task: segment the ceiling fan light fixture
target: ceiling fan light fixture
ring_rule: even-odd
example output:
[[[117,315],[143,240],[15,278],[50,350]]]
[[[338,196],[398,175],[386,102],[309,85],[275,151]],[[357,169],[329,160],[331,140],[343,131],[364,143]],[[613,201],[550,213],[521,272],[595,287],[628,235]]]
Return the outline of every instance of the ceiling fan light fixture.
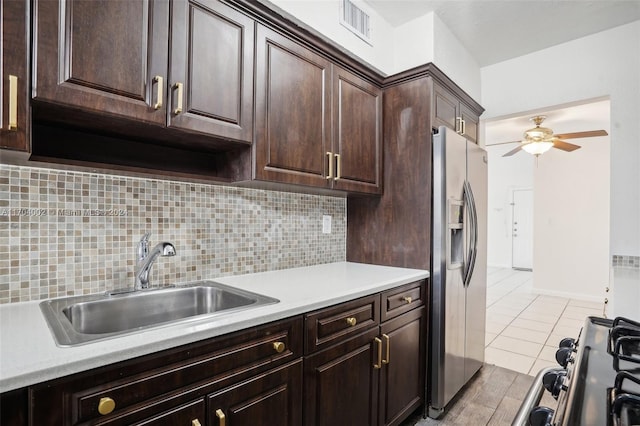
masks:
[[[536,127],[525,131],[524,136],[525,140],[528,141],[534,142],[547,141],[553,137],[553,132],[551,129],[542,127]]]
[[[537,156],[542,154],[548,151],[555,144],[551,141],[541,141],[539,142],[533,142],[527,143],[522,146],[522,149],[531,154]]]

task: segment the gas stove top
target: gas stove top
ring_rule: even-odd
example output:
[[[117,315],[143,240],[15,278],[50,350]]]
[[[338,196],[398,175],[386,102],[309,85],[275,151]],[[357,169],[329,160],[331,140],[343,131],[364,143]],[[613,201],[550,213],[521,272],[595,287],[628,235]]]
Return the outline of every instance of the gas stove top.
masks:
[[[567,338],[561,341],[555,356],[561,367],[544,369],[539,374],[512,425],[555,426],[623,426],[640,425],[640,323],[626,318],[609,319],[588,317],[577,339]],[[558,402],[555,408],[534,406],[539,403],[543,389],[549,391]]]

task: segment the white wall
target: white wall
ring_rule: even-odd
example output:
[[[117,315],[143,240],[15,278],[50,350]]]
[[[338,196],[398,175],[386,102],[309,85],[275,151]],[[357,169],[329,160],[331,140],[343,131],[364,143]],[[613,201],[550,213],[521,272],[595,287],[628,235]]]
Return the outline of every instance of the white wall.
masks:
[[[435,13],[429,13],[418,17],[404,24],[395,27],[393,31],[393,67],[389,70],[388,74],[394,74],[429,62],[433,62],[434,58],[434,25]],[[407,41],[412,39],[412,43]]]
[[[464,90],[473,98],[479,102],[481,97],[480,67],[472,56],[437,15],[434,15],[434,51],[433,62],[450,78]],[[407,38],[407,43],[410,43],[411,38]]]
[[[523,153],[510,157],[502,158],[503,154],[513,149],[516,145],[511,144],[507,145],[486,146],[489,158],[488,177],[488,239],[487,262],[489,266],[512,268],[512,191],[516,189],[533,188],[533,174],[534,162],[532,157]]]
[[[486,109],[484,119],[592,98],[609,96],[611,101],[611,153],[610,254],[631,255],[640,255],[640,46],[640,20],[636,22],[500,63],[482,68],[481,77],[482,104]]]
[[[537,293],[601,301],[609,281],[609,246],[610,150],[609,137],[597,137],[572,141],[581,145],[580,149],[568,153],[553,149],[541,156],[534,170],[534,222],[533,287]]]

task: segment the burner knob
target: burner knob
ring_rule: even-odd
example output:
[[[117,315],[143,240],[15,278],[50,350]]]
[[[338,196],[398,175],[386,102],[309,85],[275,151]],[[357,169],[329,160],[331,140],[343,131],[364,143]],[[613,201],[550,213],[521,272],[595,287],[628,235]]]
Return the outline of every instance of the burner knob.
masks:
[[[556,351],[555,357],[560,366],[564,368],[566,368],[569,362],[572,362],[571,356],[573,351],[571,348],[562,347]]]
[[[561,371],[551,371],[546,373],[543,377],[543,383],[544,387],[548,390],[555,399],[558,399],[561,390],[563,390],[563,383],[567,373],[567,372],[563,370]]]
[[[568,337],[562,339],[559,344],[559,348],[569,348],[574,349],[575,347],[576,340],[573,338]]]
[[[531,426],[550,426],[551,424],[554,412],[551,408],[545,407],[536,407],[531,410],[529,417],[529,422]]]

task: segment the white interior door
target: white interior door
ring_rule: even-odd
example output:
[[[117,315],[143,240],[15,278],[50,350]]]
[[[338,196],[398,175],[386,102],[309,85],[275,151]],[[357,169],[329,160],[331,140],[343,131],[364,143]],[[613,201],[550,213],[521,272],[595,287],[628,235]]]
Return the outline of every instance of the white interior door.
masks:
[[[532,270],[533,262],[533,191],[530,189],[519,189],[512,192],[513,207],[512,224],[512,268],[519,269]]]

